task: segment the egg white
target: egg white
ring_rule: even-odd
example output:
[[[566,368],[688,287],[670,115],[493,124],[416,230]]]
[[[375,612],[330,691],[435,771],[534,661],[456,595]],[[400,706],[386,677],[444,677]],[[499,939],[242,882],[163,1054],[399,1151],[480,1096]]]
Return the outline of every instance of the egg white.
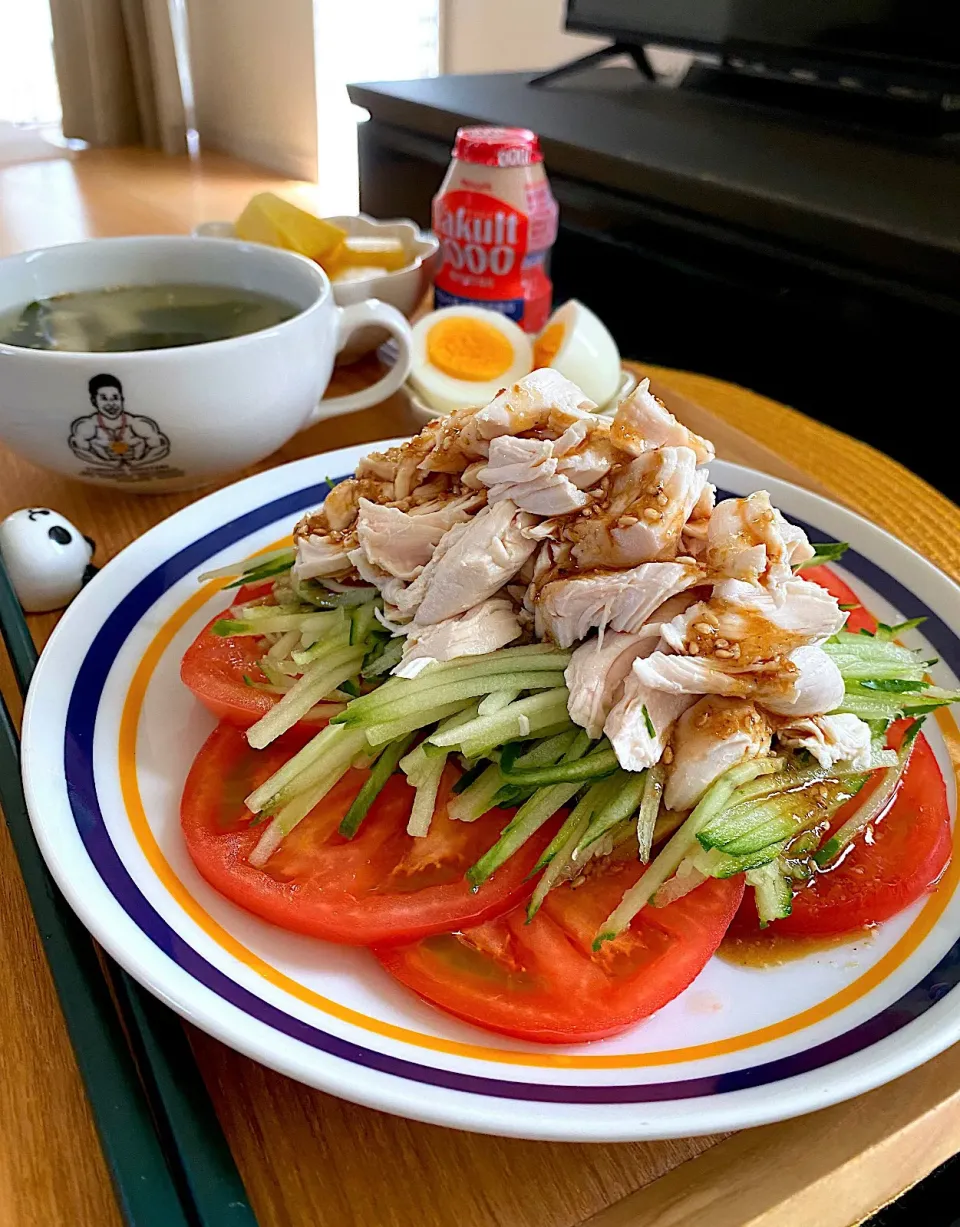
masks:
[[[412,337],[412,362],[409,381],[430,407],[440,413],[448,413],[460,408],[482,406],[488,403],[503,389],[531,371],[533,364],[532,342],[516,323],[496,311],[465,305],[442,308],[427,315],[414,325]],[[458,379],[440,370],[431,363],[427,348],[429,331],[441,319],[455,316],[473,318],[493,326],[507,338],[513,353],[511,365],[493,380],[483,381]]]
[[[621,380],[621,357],[613,337],[598,316],[578,300],[571,299],[552,314],[541,336],[555,323],[560,323],[564,330],[562,343],[549,365],[579,386],[589,398],[599,406],[607,404],[617,393]]]

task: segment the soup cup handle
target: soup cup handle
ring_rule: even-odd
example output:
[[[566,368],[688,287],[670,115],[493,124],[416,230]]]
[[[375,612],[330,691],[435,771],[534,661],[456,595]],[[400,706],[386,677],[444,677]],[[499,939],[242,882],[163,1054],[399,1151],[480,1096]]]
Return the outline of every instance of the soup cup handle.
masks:
[[[394,306],[375,299],[368,299],[362,302],[337,309],[339,314],[337,353],[345,347],[351,335],[361,327],[373,325],[386,329],[394,338],[398,353],[394,365],[376,382],[355,392],[323,399],[318,404],[306,425],[310,425],[320,420],[349,413],[375,405],[393,394],[406,379],[411,367],[412,333],[408,321]]]

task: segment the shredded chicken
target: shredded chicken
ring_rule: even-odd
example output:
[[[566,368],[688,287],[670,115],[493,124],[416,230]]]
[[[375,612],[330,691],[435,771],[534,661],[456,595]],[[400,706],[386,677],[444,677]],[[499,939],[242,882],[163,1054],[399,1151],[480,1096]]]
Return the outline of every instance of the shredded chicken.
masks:
[[[611,432],[614,443],[624,451],[636,455],[655,449],[670,446],[690,447],[695,453],[698,464],[711,461],[715,455],[713,444],[689,430],[679,422],[650,390],[649,379],[643,379],[636,388],[618,407]]]
[[[806,749],[824,769],[828,769],[840,762],[848,763],[855,770],[867,770],[871,759],[871,734],[869,726],[857,716],[847,713],[838,713],[794,720],[778,728],[777,739],[785,747]]]
[[[423,628],[414,626],[406,638],[402,661],[392,672],[401,677],[413,677],[429,664],[462,656],[477,655],[495,651],[519,637],[522,632],[513,603],[505,598],[491,598],[459,615]]]
[[[575,651],[565,672],[565,680],[569,690],[568,711],[571,719],[586,730],[590,737],[595,739],[601,736],[607,716],[620,695],[622,684],[630,671],[635,658],[651,648],[641,635],[607,631],[602,640],[598,637],[587,640]]]
[[[682,714],[675,725],[671,742],[672,758],[663,799],[669,809],[684,810],[693,808],[713,782],[728,769],[740,762],[763,755],[770,749],[772,731],[770,722],[752,701],[709,695],[697,701]]]

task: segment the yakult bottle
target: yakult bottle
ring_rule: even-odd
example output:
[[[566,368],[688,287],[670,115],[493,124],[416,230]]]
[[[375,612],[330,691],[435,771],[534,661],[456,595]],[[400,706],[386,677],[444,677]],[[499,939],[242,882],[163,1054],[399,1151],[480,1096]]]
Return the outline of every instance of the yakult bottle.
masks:
[[[540,332],[551,311],[552,287],[545,264],[556,237],[558,209],[545,173],[537,135],[528,129],[471,127],[458,130],[450,168],[433,202],[433,227],[441,242],[441,265],[435,280],[435,307],[470,304],[502,312],[528,332]]]

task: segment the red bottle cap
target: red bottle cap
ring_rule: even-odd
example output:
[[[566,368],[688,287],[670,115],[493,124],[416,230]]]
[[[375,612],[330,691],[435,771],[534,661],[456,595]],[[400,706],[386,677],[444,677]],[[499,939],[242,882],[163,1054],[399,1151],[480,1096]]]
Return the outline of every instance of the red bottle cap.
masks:
[[[453,153],[455,159],[468,163],[493,167],[522,167],[543,161],[538,136],[531,130],[522,128],[466,127],[458,130]]]

